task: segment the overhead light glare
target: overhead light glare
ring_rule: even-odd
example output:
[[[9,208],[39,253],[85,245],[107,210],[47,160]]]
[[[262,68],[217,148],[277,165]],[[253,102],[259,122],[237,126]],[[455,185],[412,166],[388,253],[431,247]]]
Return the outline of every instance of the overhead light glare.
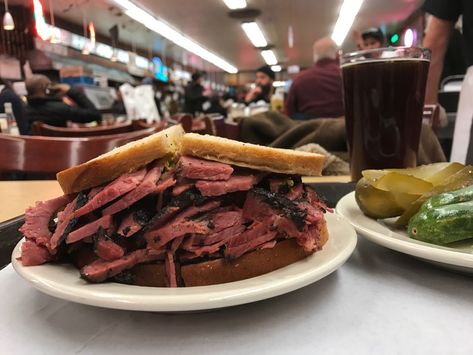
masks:
[[[274,81],[273,83],[273,87],[284,87],[286,84],[286,82],[284,81]]]
[[[410,28],[409,28],[405,31],[404,36],[404,46],[408,47],[412,47],[414,45],[416,38],[416,33]]]
[[[271,65],[272,66],[277,64],[278,63],[277,59],[273,50],[264,50],[260,52],[267,65]]]
[[[15,26],[13,18],[10,12],[8,11],[6,12],[5,13],[3,19],[3,29],[7,31],[11,31],[15,29]]]
[[[206,49],[193,40],[180,33],[173,28],[162,21],[156,18],[148,12],[139,7],[129,0],[114,0],[112,1],[122,8],[127,16],[144,25],[144,26],[186,50],[196,55],[229,73],[237,73],[238,69],[220,57]]]
[[[247,5],[246,0],[223,0],[227,7],[231,10],[242,9],[247,7]]]
[[[256,47],[265,47],[269,44],[268,43],[260,27],[259,26],[256,22],[245,22],[241,24],[241,25],[248,38],[249,38],[252,44]]]
[[[331,36],[332,40],[339,46],[341,46],[345,39],[361,7],[363,0],[344,0],[344,1],[340,10],[338,18]]]
[[[283,68],[279,65],[273,65],[272,67],[271,65],[271,70],[274,72],[280,72],[282,69]]]

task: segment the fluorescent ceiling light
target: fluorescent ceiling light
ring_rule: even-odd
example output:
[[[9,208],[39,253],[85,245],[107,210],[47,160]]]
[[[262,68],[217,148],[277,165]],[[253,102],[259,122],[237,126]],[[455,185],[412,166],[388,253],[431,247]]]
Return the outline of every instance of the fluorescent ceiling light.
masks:
[[[266,39],[262,31],[256,22],[245,22],[241,24],[241,25],[243,29],[247,36],[255,47],[266,47],[268,44]]]
[[[273,65],[272,67],[271,65],[271,70],[274,72],[280,72],[282,69],[283,68],[279,65]]]
[[[264,50],[260,52],[267,65],[276,65],[278,62],[273,50]]]
[[[247,7],[247,5],[246,0],[223,0],[227,7],[232,10],[238,9],[242,9]]]
[[[207,61],[229,73],[237,73],[238,69],[220,57],[206,49],[190,38],[182,34],[170,26],[128,0],[111,0],[123,9],[125,14],[136,21],[142,24],[149,29],[164,37],[175,44]]]
[[[333,32],[331,36],[332,40],[339,46],[344,42],[345,38],[351,27],[358,13],[363,2],[363,0],[344,0],[344,1],[340,10],[338,19],[335,25]]]

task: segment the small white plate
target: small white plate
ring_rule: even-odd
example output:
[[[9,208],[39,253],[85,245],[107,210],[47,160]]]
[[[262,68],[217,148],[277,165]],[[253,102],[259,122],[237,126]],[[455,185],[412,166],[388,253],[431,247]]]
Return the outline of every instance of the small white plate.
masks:
[[[454,247],[445,247],[419,241],[410,238],[405,230],[400,228],[396,228],[391,224],[392,220],[378,220],[368,217],[361,211],[356,202],[354,191],[343,197],[338,203],[336,207],[337,213],[348,219],[358,232],[368,239],[378,244],[391,249],[420,258],[432,263],[455,270],[464,272],[473,273],[473,242],[456,243]]]
[[[12,264],[17,273],[32,284],[37,289],[52,296],[79,303],[109,308],[145,311],[173,312],[205,310],[231,306],[253,302],[269,298],[293,291],[319,280],[333,272],[347,260],[355,248],[357,239],[356,233],[349,223],[339,216],[334,214],[326,214],[329,233],[329,239],[323,249],[304,259],[285,267],[260,276],[236,282],[202,287],[174,288],[176,289],[133,286],[116,283],[89,284],[80,278],[78,270],[70,265],[59,265],[49,264],[31,267],[24,267],[15,259],[20,256],[20,242],[15,248],[12,255]]]

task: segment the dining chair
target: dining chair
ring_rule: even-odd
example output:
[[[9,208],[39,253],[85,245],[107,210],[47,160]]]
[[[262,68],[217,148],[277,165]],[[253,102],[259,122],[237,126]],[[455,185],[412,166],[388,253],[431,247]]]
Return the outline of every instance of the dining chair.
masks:
[[[33,135],[45,136],[54,137],[84,137],[99,136],[132,132],[134,129],[133,123],[123,123],[111,125],[90,127],[60,127],[49,125],[39,121],[35,121],[32,126],[32,131]]]
[[[0,179],[6,179],[17,178],[27,179],[36,178],[55,178],[55,174],[60,171],[89,160],[97,156],[127,143],[150,135],[155,132],[155,128],[148,128],[142,130],[126,133],[111,135],[91,137],[54,137],[32,136],[14,136],[6,134],[0,134]]]

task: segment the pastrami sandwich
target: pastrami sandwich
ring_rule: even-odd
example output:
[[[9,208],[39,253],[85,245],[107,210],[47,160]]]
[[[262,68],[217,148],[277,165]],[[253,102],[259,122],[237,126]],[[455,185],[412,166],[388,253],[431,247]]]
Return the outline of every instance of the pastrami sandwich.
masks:
[[[329,236],[324,216],[326,208],[311,188],[302,184],[300,175],[319,175],[323,165],[324,156],[316,154],[264,147],[211,136],[184,134],[180,126],[175,126],[147,138],[128,144],[80,165],[58,173],[57,177],[65,196],[39,203],[25,212],[25,223],[20,229],[26,239],[22,245],[21,261],[25,266],[42,264],[48,262],[73,262],[80,270],[81,277],[90,282],[112,281],[145,286],[201,286],[236,281],[264,274],[300,260],[322,248]]]

